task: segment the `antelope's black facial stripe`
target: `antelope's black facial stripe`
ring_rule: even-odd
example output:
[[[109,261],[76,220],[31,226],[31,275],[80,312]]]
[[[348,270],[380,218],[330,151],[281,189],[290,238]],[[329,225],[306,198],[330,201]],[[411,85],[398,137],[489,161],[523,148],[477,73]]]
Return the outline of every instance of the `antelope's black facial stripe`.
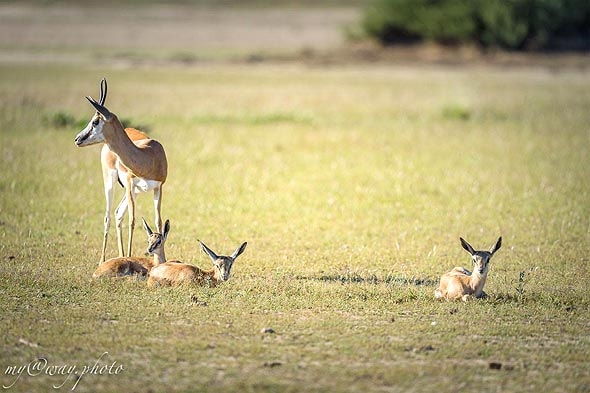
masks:
[[[81,143],[86,140],[90,136],[90,132],[87,133],[82,136],[82,137],[77,140],[77,143]]]
[[[158,240],[152,244],[149,248],[150,251],[152,251],[156,249],[160,245],[161,241],[160,239],[156,239]]]

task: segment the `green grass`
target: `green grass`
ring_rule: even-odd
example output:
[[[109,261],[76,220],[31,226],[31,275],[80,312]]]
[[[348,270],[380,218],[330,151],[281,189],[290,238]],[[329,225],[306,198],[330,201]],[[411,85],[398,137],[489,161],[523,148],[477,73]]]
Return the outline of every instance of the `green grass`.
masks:
[[[590,385],[588,332],[590,223],[590,79],[585,71],[548,72],[537,68],[333,67],[324,69],[266,65],[136,69],[21,65],[0,67],[0,263],[1,342],[0,379],[4,386],[12,382],[5,369],[44,357],[52,365],[92,365],[105,352],[100,365],[116,363],[125,369],[117,375],[85,375],[75,391],[404,391],[589,391]],[[102,76],[109,78],[108,107],[122,118],[144,125],[166,147],[170,169],[163,196],[163,215],[172,222],[166,255],[207,267],[211,263],[196,246],[199,238],[220,253],[230,253],[244,240],[250,244],[234,266],[231,280],[217,289],[192,287],[148,289],[144,282],[95,281],[90,278],[100,254],[104,205],[98,147],[75,148],[76,124],[93,113],[83,96],[96,94]],[[505,242],[493,259],[486,289],[491,298],[464,304],[432,300],[439,275],[457,265],[469,266],[469,256],[460,248],[459,235],[479,249],[490,247],[501,234]],[[7,392],[52,391],[65,380],[64,376],[22,376]],[[150,197],[139,197],[138,214],[153,222]],[[144,252],[145,236],[138,226],[134,246],[137,254]],[[115,234],[112,228],[108,255],[115,256]],[[72,389],[73,377],[60,390]],[[276,333],[260,333],[267,326]]]

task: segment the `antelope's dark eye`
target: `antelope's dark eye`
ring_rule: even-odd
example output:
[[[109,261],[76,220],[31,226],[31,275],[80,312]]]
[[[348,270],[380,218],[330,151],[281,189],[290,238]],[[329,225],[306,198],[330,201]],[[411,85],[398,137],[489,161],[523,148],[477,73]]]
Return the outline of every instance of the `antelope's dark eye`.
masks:
[[[92,124],[94,127],[98,126],[99,122],[99,119],[95,119]]]

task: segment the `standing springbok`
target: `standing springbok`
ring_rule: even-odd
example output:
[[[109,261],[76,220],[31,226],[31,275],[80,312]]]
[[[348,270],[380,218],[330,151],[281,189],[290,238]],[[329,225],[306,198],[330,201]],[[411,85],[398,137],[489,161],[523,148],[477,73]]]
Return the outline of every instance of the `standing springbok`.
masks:
[[[199,241],[203,250],[211,259],[214,265],[213,269],[205,271],[196,266],[177,261],[171,261],[159,265],[150,271],[148,281],[148,286],[154,286],[158,285],[165,286],[169,286],[194,283],[200,285],[216,286],[220,283],[228,280],[230,276],[230,271],[235,260],[239,255],[243,253],[247,245],[247,241],[238,247],[231,256],[219,256],[203,243]]]
[[[129,235],[127,251],[127,256],[131,256],[132,245],[135,222],[135,197],[140,192],[148,192],[153,190],[154,196],[155,220],[157,232],[162,232],[161,206],[162,194],[162,187],[167,177],[167,160],[165,152],[161,144],[157,141],[148,137],[143,133],[134,129],[124,129],[116,115],[108,110],[104,105],[107,94],[107,86],[106,79],[102,78],[101,83],[101,93],[99,103],[89,96],[85,97],[97,111],[89,123],[75,138],[75,144],[79,147],[88,146],[99,143],[105,143],[101,153],[101,164],[102,168],[106,201],[106,209],[104,221],[104,236],[100,262],[105,262],[105,257],[111,213],[114,196],[114,185],[117,180],[125,187],[125,195],[116,209],[115,214],[117,227],[118,249],[120,258],[125,256],[122,234],[122,223],[125,213],[129,208]]]
[[[483,290],[486,281],[490,259],[501,246],[502,242],[502,237],[500,237],[490,251],[475,251],[471,245],[461,237],[460,239],[462,247],[471,254],[474,267],[473,273],[462,267],[456,267],[452,270],[441,277],[439,287],[435,292],[435,299],[443,298],[452,300],[459,299],[466,301],[471,297],[480,298],[488,296]]]
[[[145,277],[154,267],[166,262],[164,247],[170,228],[170,223],[167,219],[164,225],[164,229],[162,233],[154,233],[145,220],[142,217],[143,226],[148,238],[147,254],[153,255],[153,258],[141,257],[120,257],[112,258],[105,262],[99,265],[93,274],[93,278],[131,276],[135,275]]]

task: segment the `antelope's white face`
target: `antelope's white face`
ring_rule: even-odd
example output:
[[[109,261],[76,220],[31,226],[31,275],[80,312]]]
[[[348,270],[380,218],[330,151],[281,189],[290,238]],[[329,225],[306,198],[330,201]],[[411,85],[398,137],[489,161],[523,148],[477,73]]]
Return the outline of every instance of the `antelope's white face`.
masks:
[[[473,272],[476,273],[476,272],[480,275],[486,275],[489,268],[489,264],[492,254],[488,252],[484,251],[478,251],[472,255],[473,265],[474,263],[474,268]]]
[[[150,255],[152,255],[159,249],[163,246],[164,240],[162,235],[158,233],[152,233],[152,234],[148,236],[148,244],[146,252]]]
[[[158,252],[163,252],[163,248],[170,228],[170,221],[166,220],[162,234],[152,231],[152,230],[147,223],[143,217],[142,219],[143,226],[148,238],[148,244],[146,252],[147,254],[152,255]]]
[[[105,140],[103,133],[103,127],[105,122],[103,117],[97,112],[88,124],[83,130],[79,132],[75,139],[75,144],[79,147],[89,146],[95,144],[104,142]]]
[[[216,270],[217,276],[220,281],[227,281],[230,277],[230,272],[233,264],[238,256],[243,253],[246,247],[247,243],[245,242],[239,247],[237,248],[231,256],[219,256],[212,250],[204,244],[205,243],[200,242],[202,248],[204,252],[208,254],[212,261]]]
[[[490,260],[493,255],[501,246],[502,242],[502,238],[500,237],[494,246],[491,247],[489,251],[478,251],[474,250],[472,246],[466,241],[462,237],[460,239],[462,246],[465,250],[471,254],[474,267],[473,274],[486,275],[489,268],[489,264]]]
[[[214,266],[218,273],[219,278],[221,281],[225,281],[229,280],[231,268],[233,264],[233,260],[231,258],[227,257],[221,257],[214,261],[213,262]]]

